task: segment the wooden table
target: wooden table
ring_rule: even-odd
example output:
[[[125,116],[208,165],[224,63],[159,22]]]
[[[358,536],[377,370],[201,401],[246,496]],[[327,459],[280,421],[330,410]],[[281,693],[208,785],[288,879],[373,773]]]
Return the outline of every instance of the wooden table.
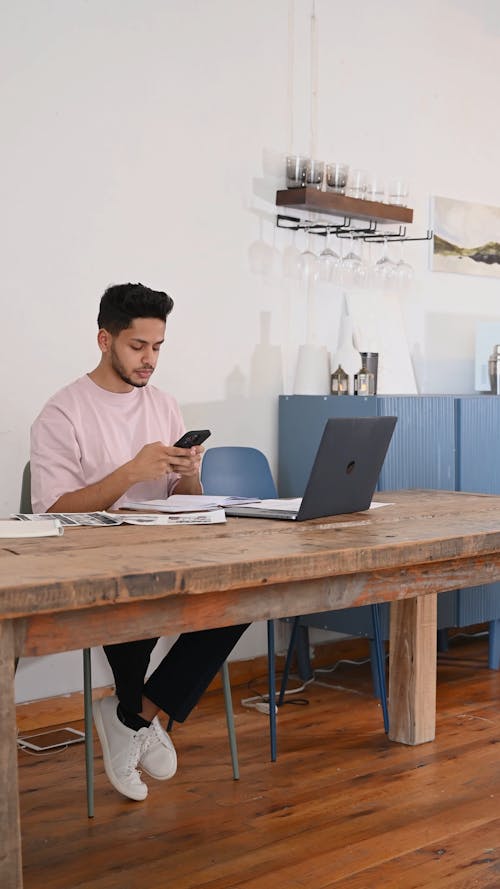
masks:
[[[390,671],[390,738],[403,743],[420,744],[435,738],[436,638],[436,592],[500,580],[500,497],[436,491],[385,492],[377,498],[392,505],[365,513],[301,523],[231,518],[226,525],[207,526],[83,528],[67,529],[63,537],[28,540],[0,540],[0,816],[0,884],[3,889],[19,889],[22,885],[14,692],[14,656],[33,656],[152,636],[391,600]]]

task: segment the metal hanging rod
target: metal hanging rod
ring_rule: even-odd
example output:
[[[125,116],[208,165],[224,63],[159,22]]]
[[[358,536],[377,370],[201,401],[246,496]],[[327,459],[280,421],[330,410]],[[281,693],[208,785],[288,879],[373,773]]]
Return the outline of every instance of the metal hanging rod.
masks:
[[[292,216],[277,214],[277,227],[295,231],[299,230],[303,230],[323,236],[329,233],[336,233],[343,230],[348,230],[351,223],[350,218],[344,217],[343,223],[331,224],[321,223],[305,220]]]
[[[377,243],[382,243],[388,239],[394,242],[421,241],[431,240],[433,236],[433,231],[428,229],[425,236],[409,237],[406,233],[406,225],[399,225],[397,231],[380,231],[377,227],[378,223],[374,220],[369,221],[368,227],[354,227],[352,218],[346,216],[341,223],[334,224],[305,220],[292,216],[277,214],[277,227],[296,231],[300,230],[322,236],[333,234],[340,238],[352,238]]]
[[[428,229],[425,235],[419,236],[408,236],[406,233],[406,226],[399,226],[399,232],[378,232],[371,235],[364,235],[363,240],[373,243],[384,243],[385,241],[398,242],[421,241],[428,241],[432,239],[434,235],[433,230]]]

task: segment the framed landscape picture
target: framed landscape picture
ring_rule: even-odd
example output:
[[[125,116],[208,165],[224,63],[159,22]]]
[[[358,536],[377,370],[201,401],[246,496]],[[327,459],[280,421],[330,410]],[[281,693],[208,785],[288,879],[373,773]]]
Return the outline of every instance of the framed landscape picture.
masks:
[[[432,270],[451,273],[486,276],[500,277],[500,207],[490,206],[435,196],[433,200],[433,228],[434,232],[432,256]]]

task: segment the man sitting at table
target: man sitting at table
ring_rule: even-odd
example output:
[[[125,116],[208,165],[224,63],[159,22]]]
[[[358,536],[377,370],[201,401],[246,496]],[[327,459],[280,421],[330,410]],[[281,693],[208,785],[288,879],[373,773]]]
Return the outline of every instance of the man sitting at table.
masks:
[[[102,297],[99,310],[97,342],[102,355],[96,369],[64,387],[49,400],[32,426],[31,445],[32,506],[34,512],[88,512],[119,508],[127,498],[141,500],[164,498],[173,493],[201,494],[200,473],[202,446],[184,449],[171,446],[186,429],[176,399],[147,383],[154,372],[165,334],[166,320],[174,305],[168,294],[131,283],[109,287]],[[156,638],[103,646],[114,676],[117,695],[94,702],[93,711],[108,778],[118,791],[133,800],[143,800],[149,791],[136,766],[160,781],[174,776],[177,766],[176,750],[157,717],[160,710],[176,721],[184,722],[248,625],[240,625],[182,634],[148,679],[144,681]]]

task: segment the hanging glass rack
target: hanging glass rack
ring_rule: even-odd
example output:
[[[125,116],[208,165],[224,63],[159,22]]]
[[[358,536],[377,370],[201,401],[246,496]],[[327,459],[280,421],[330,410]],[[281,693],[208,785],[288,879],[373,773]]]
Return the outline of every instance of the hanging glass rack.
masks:
[[[334,234],[340,237],[352,237],[377,243],[387,240],[398,241],[424,241],[433,239],[433,230],[428,230],[424,236],[408,236],[406,225],[413,221],[413,212],[411,208],[360,199],[332,192],[326,192],[310,187],[279,190],[276,195],[276,203],[278,207],[287,207],[298,210],[335,216],[340,220],[334,223],[303,219],[281,213],[277,215],[277,227],[293,230],[305,230],[313,234],[324,236]],[[387,225],[398,227],[389,231],[385,229]],[[379,227],[384,225],[384,230]]]

